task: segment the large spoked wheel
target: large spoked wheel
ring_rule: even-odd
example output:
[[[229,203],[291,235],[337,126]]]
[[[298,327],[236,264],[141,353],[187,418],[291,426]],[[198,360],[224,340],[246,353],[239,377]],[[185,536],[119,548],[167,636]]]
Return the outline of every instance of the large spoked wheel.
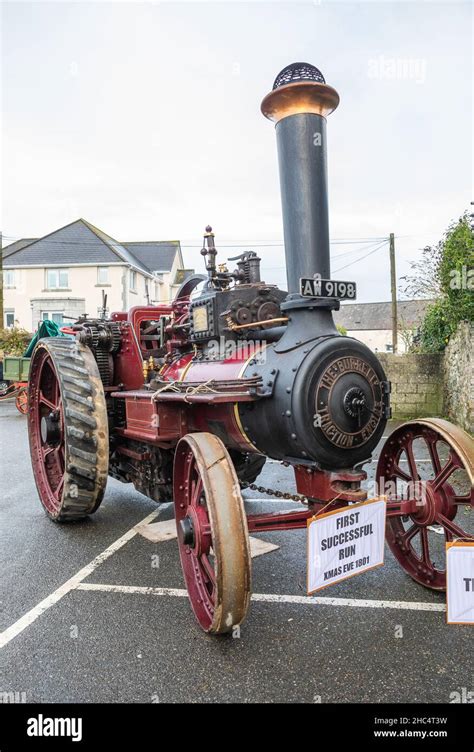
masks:
[[[251,560],[246,516],[237,476],[226,448],[219,438],[209,433],[187,434],[179,443],[176,450],[174,468],[174,487],[175,513],[181,562],[190,601],[195,615],[202,628],[208,633],[219,634],[229,632],[244,620],[249,605],[251,589]]]
[[[377,479],[379,491],[388,495],[386,539],[392,552],[405,571],[418,583],[435,590],[444,590],[446,586],[445,555],[445,543],[457,540],[474,540],[474,521],[472,511],[474,500],[474,440],[460,428],[442,419],[427,419],[405,423],[393,432],[382,448],[377,467]]]
[[[48,515],[57,522],[80,519],[96,511],[102,500],[106,485],[108,470],[108,426],[104,392],[97,365],[90,349],[74,340],[58,337],[38,341],[31,360],[28,394],[28,429],[33,473],[41,502]]]

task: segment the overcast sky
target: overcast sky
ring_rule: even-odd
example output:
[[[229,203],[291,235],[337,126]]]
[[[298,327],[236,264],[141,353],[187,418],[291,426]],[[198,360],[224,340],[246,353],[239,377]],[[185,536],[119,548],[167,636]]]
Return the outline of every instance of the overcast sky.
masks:
[[[5,245],[18,238],[47,234],[81,216],[121,241],[181,239],[186,265],[200,268],[201,231],[208,222],[215,228],[217,245],[258,243],[266,280],[285,285],[284,256],[274,126],[260,114],[260,103],[280,69],[292,61],[306,61],[317,65],[342,98],[338,110],[328,118],[329,203],[334,271],[366,254],[375,244],[342,244],[340,240],[396,236],[399,277],[425,244],[436,242],[447,225],[470,205],[472,177],[472,4],[467,2],[379,2],[347,3],[325,0],[318,2],[100,2],[3,2],[2,45],[3,112],[3,178],[2,225]],[[360,301],[388,300],[390,293],[387,248],[335,274],[339,278],[357,280]],[[235,249],[222,247],[220,261]]]

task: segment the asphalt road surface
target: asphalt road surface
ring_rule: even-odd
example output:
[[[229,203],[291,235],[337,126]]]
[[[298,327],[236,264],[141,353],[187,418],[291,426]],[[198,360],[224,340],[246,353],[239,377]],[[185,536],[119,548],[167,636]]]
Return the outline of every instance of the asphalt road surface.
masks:
[[[25,420],[10,403],[0,405],[1,456],[1,630],[7,630],[8,641],[1,651],[1,693],[19,693],[17,697],[27,702],[387,702],[450,702],[453,693],[473,690],[472,633],[467,626],[449,626],[445,624],[444,596],[417,585],[404,573],[387,549],[384,566],[322,591],[327,602],[314,604],[305,598],[306,561],[305,531],[260,534],[259,538],[278,544],[278,550],[253,559],[253,592],[267,597],[253,602],[239,638],[206,636],[196,624],[186,597],[175,540],[153,544],[132,528],[154,513],[156,521],[172,519],[172,505],[158,506],[128,485],[109,479],[105,500],[95,515],[83,522],[57,526],[46,517],[39,502],[30,466]],[[275,463],[268,463],[257,482],[276,489],[295,491],[291,471]],[[251,512],[292,507],[291,503],[265,499],[251,491],[244,492]]]

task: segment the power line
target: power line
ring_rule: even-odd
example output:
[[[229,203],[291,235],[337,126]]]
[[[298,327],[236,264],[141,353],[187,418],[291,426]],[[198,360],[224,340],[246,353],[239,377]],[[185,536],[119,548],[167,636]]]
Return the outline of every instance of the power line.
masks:
[[[184,244],[179,241],[172,240],[168,241],[114,241],[109,243],[99,238],[95,241],[52,240],[50,240],[46,236],[32,240],[22,248],[20,250],[43,240],[47,240],[48,244],[55,244],[63,246],[67,246],[71,245],[78,246],[97,246],[100,242],[110,247],[124,247],[126,250],[128,245],[142,244],[147,245],[174,243],[179,242],[181,248],[197,249],[200,250],[203,245],[192,245]],[[270,243],[253,243],[236,241],[235,243],[216,244],[219,247],[226,248],[224,247],[233,248],[237,247],[262,248],[267,247],[271,248],[280,247],[284,247],[284,243],[280,242]],[[364,238],[356,240],[334,240],[330,241],[330,245],[346,245],[379,242],[387,239],[380,237]],[[17,242],[23,239],[21,238],[14,240],[14,236],[7,236],[3,235],[3,240],[7,239]],[[7,246],[2,250],[9,250]]]
[[[351,254],[363,251],[368,250],[368,249],[373,250],[373,243],[364,247],[355,249],[339,254],[332,256],[330,260],[332,261],[336,259],[345,257]],[[268,266],[263,262],[263,267],[265,271],[274,271],[285,270],[287,266]]]
[[[277,247],[284,247],[284,242],[260,242],[252,243],[235,241],[235,243],[216,243],[216,247],[228,247],[232,248],[237,246],[242,247],[268,247],[272,248]],[[372,238],[350,239],[349,240],[335,239],[330,241],[330,245],[345,245],[378,242],[387,239],[382,237],[376,237]],[[194,245],[184,244],[180,242],[181,248],[191,248],[200,249],[202,245]]]
[[[338,272],[363,260],[374,253],[387,244],[388,240],[383,240],[385,241],[381,243],[376,247],[368,253],[361,257],[337,269],[333,270],[334,272]]]

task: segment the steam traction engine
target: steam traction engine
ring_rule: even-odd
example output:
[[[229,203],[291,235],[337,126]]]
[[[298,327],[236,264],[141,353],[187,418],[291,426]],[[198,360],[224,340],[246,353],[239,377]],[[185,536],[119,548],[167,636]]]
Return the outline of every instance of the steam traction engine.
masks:
[[[341,298],[355,297],[355,285],[330,281],[326,161],[326,117],[338,106],[339,96],[312,65],[294,64],[281,72],[262,104],[262,113],[276,124],[283,212],[288,293],[260,279],[260,258],[252,251],[237,257],[234,272],[217,263],[213,231],[206,227],[203,251],[207,274],[187,279],[170,305],[150,306],[112,314],[111,319],[80,319],[70,329],[75,336],[39,340],[31,361],[28,418],[32,464],[40,499],[48,515],[57,522],[77,520],[94,512],[102,501],[108,475],[128,483],[157,502],[174,501],[181,562],[192,608],[204,631],[225,633],[244,620],[252,591],[248,532],[305,528],[308,519],[327,507],[334,509],[367,498],[360,485],[366,476],[362,468],[381,439],[389,413],[389,385],[377,357],[359,341],[339,334],[331,317]],[[440,419],[405,423],[393,432],[380,452],[376,478],[387,491],[387,542],[401,565],[417,582],[434,589],[445,588],[444,540],[473,537],[469,527],[474,467],[472,440],[463,431]],[[240,489],[254,483],[268,456],[294,468],[300,510],[281,513],[246,515]],[[415,442],[424,443],[422,470],[414,454]],[[424,494],[402,493],[402,487],[412,489],[422,481]],[[454,484],[456,473],[465,479]]]

